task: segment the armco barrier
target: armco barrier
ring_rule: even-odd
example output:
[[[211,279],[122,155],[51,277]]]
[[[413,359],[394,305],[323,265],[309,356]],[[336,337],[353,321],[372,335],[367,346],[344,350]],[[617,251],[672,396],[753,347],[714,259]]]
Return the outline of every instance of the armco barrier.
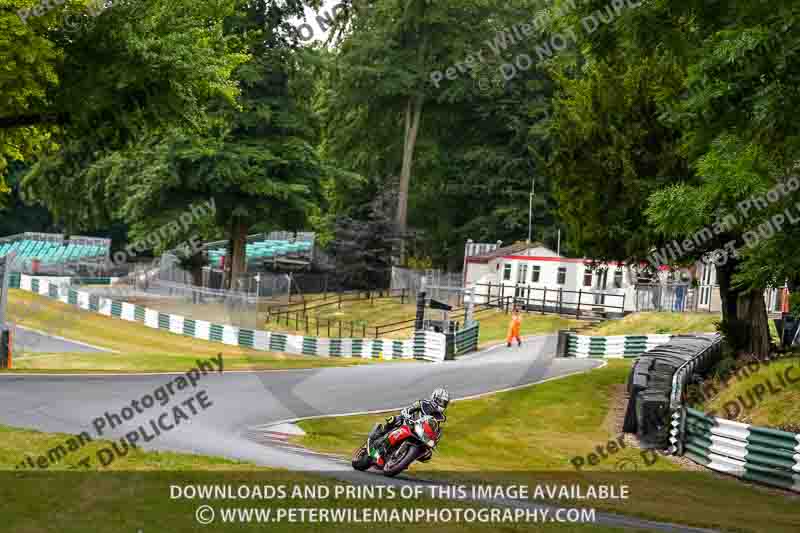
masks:
[[[685,455],[693,461],[710,469],[739,477],[746,480],[766,484],[800,492],[800,434],[759,427],[709,416],[695,409],[687,408],[681,413],[684,418],[684,443]]]
[[[56,282],[44,277],[35,277],[22,274],[17,287],[43,296],[56,299],[66,304],[76,306],[84,310],[123,320],[139,322],[148,327],[203,340],[265,351],[328,357],[348,357],[389,359],[412,358],[433,361],[444,361],[446,357],[446,335],[430,331],[416,331],[413,339],[400,340],[396,339],[322,338],[243,328],[193,319],[103,297],[70,288],[62,277]],[[468,339],[471,330],[466,328],[462,339]],[[469,346],[468,341],[464,340],[462,346]]]
[[[584,358],[634,358],[659,346],[669,342],[672,336],[660,334],[648,335],[608,336],[587,336],[569,333],[567,338],[566,351],[566,356]]]

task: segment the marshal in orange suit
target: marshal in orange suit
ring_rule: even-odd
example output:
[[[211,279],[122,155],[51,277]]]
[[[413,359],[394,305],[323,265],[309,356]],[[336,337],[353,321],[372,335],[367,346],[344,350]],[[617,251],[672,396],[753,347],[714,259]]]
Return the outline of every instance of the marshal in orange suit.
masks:
[[[507,346],[510,347],[513,339],[517,339],[518,346],[521,346],[521,339],[520,335],[522,319],[519,310],[515,307],[512,312],[511,319],[508,329],[507,338]]]

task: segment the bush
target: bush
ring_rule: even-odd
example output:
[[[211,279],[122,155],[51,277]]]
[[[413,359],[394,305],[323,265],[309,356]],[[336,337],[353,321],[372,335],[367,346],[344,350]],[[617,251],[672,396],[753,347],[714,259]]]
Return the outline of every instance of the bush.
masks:
[[[724,376],[732,374],[737,367],[737,362],[735,358],[729,356],[720,360],[714,367],[712,371],[712,375],[717,379],[720,379]]]
[[[717,331],[724,336],[727,343],[735,352],[745,349],[747,347],[749,335],[749,328],[745,321],[738,319],[727,319],[716,323]]]
[[[789,313],[792,317],[796,318],[800,318],[800,292],[790,293],[789,302]]]

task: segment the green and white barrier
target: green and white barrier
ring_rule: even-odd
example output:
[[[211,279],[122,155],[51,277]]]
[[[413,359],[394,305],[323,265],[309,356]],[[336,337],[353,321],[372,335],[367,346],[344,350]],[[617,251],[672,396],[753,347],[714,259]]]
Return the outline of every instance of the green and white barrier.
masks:
[[[419,359],[431,361],[444,361],[446,356],[446,339],[444,334],[427,331],[417,331],[412,339],[397,340],[393,339],[323,338],[243,328],[194,319],[103,297],[68,287],[66,278],[35,277],[22,274],[16,287],[106,316],[143,324],[147,327],[203,340],[248,348],[256,350],[325,357],[348,357],[382,359]],[[470,330],[465,329],[462,338],[462,347],[466,350],[469,344]]]
[[[613,336],[587,336],[570,333],[567,342],[566,356],[584,358],[633,358],[653,349],[670,341],[673,336],[664,334]]]
[[[436,361],[445,361],[447,354],[447,343],[445,334],[431,331],[423,331],[419,330],[414,332],[414,336],[412,342],[412,351],[414,359],[426,359]]]
[[[455,333],[455,345],[454,347],[455,355],[459,355],[477,350],[479,337],[479,325],[477,322],[470,326],[460,330]]]
[[[709,416],[695,409],[687,408],[684,412],[685,422],[681,432],[681,411],[672,417],[671,440],[674,446],[681,437],[684,443],[685,455],[695,462],[713,470],[736,476],[749,481],[767,484],[800,493],[800,434],[759,427]]]

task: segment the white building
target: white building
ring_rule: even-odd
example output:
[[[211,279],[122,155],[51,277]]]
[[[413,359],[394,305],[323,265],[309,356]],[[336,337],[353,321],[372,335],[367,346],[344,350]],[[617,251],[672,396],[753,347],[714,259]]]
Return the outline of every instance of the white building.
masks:
[[[590,259],[577,259],[561,257],[556,252],[537,243],[529,244],[519,244],[500,248],[488,253],[467,257],[465,263],[465,286],[474,288],[479,302],[484,303],[513,296],[524,306],[540,309],[543,304],[549,309],[581,306],[586,311],[599,306],[607,313],[621,313],[625,310],[634,310],[634,288],[639,275],[632,268],[615,263],[596,263]]]
[[[721,312],[721,299],[714,264],[699,262],[689,268],[678,269],[662,266],[655,277],[645,262],[637,266],[619,264],[615,262],[599,263],[592,259],[563,257],[539,243],[519,243],[510,246],[496,247],[487,253],[479,253],[481,245],[469,244],[467,250],[478,250],[465,258],[464,270],[465,286],[475,289],[476,303],[514,302],[530,309],[557,312],[566,309],[572,315],[580,303],[581,313],[594,311],[609,315],[646,310],[700,311]],[[786,300],[783,288],[765,290],[765,303],[769,312],[780,312]]]

